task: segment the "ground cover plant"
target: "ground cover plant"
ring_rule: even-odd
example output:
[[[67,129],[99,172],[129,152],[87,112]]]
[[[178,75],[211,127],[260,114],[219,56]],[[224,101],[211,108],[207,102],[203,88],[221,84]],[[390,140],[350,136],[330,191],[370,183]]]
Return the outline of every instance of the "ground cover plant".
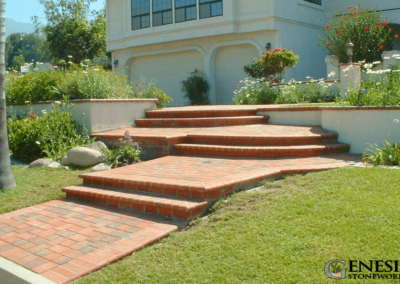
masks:
[[[265,192],[240,193],[219,202],[213,207],[213,213],[206,218],[199,221],[190,229],[177,233],[116,263],[110,265],[77,281],[79,283],[248,283],[332,283],[324,273],[324,267],[327,262],[336,259],[348,260],[353,259],[367,261],[373,259],[397,259],[400,246],[400,217],[398,213],[398,179],[399,175],[397,171],[378,168],[354,168],[348,167],[329,171],[289,177],[279,183],[268,183]],[[354,283],[366,283],[365,280],[353,280]],[[394,284],[396,279],[386,281]]]
[[[16,112],[11,112],[11,116],[8,118],[7,125],[10,150],[15,158],[24,162],[31,162],[39,158],[46,157],[56,160],[61,160],[68,151],[75,147],[84,146],[94,141],[85,127],[79,126],[77,121],[72,120],[72,114],[70,111],[73,106],[65,100],[53,104],[53,108],[50,113],[43,111],[41,115],[31,112],[17,116]]]
[[[81,183],[81,179],[79,178],[79,174],[87,173],[91,169],[74,169],[66,170],[62,168],[58,169],[53,169],[44,167],[38,168],[28,168],[21,166],[12,166],[12,170],[16,181],[16,187],[12,189],[6,189],[0,190],[0,214],[35,205],[50,201],[67,196],[61,190],[62,187],[74,185]]]

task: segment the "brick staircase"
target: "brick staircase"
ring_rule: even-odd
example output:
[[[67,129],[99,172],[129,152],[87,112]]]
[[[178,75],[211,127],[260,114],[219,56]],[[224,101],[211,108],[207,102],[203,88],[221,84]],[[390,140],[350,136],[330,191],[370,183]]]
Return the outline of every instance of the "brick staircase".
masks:
[[[342,167],[361,160],[359,156],[348,154],[349,146],[337,143],[337,135],[325,132],[319,126],[306,126],[272,125],[268,124],[269,117],[257,115],[257,107],[229,106],[194,107],[172,108],[147,112],[147,119],[136,120],[136,127],[120,129],[96,134],[99,139],[109,144],[115,144],[128,130],[133,140],[138,142],[144,151],[145,162],[101,172],[82,174],[83,184],[62,188],[68,197],[0,215],[0,256],[57,283],[68,283],[95,271],[163,238],[187,225],[190,220],[204,214],[209,206],[219,198],[258,185],[261,180],[296,173],[304,173]]]
[[[80,176],[83,180],[83,185],[63,188],[68,197],[125,209],[161,215],[170,218],[190,220],[205,213],[207,207],[220,197],[230,194],[238,187],[246,188],[254,185],[256,181],[269,177],[282,175],[286,172],[270,166],[254,176],[237,172],[236,176],[219,174],[228,164],[240,167],[247,161],[259,159],[278,159],[315,157],[347,153],[350,145],[337,144],[337,135],[325,132],[318,126],[285,126],[268,124],[269,117],[257,115],[257,109],[214,109],[202,111],[178,108],[173,110],[164,110],[148,111],[145,119],[136,119],[136,127],[96,134],[95,136],[109,144],[114,144],[128,130],[134,141],[138,141],[145,152],[155,151],[159,157],[167,157],[105,172],[84,174]],[[302,172],[326,169],[322,166],[305,169]],[[212,173],[216,174],[211,185],[206,184]],[[166,160],[171,160],[163,167],[155,171]],[[293,159],[285,162],[293,164]],[[219,157],[228,159],[226,160],[216,159]],[[176,163],[178,167],[174,167],[171,163]],[[161,146],[166,141],[167,146]],[[188,176],[182,173],[189,172]]]

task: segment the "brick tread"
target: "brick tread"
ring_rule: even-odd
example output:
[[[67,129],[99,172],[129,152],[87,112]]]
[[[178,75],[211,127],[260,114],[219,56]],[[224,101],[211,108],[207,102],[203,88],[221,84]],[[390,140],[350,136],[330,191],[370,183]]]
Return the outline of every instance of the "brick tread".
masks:
[[[173,218],[173,211],[190,212],[200,211],[206,207],[208,203],[204,200],[187,198],[144,192],[125,190],[99,186],[93,187],[81,185],[82,186],[71,186],[61,189],[70,197],[121,208],[135,210],[150,213],[155,213]],[[196,216],[188,214],[188,217],[192,218]]]
[[[222,117],[184,118],[163,118],[141,119],[136,119],[135,121],[137,127],[208,127],[225,126],[244,125],[266,123],[270,117],[266,116],[255,116]]]
[[[256,115],[256,109],[244,109],[232,110],[226,109],[228,110],[197,110],[199,111],[191,110],[186,111],[184,110],[164,110],[146,111],[146,118],[193,118],[216,117],[226,117],[247,116],[251,116]]]
[[[306,145],[284,146],[226,146],[218,145],[196,144],[176,144],[175,147],[178,155],[214,156],[231,157],[265,158],[304,157],[308,157],[320,155],[338,154],[346,152],[349,150],[350,146],[345,144],[319,145]]]

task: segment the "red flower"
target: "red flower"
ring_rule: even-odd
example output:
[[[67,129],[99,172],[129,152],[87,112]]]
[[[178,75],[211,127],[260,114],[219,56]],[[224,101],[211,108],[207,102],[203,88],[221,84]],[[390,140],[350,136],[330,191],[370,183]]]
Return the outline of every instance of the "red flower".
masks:
[[[347,16],[349,15],[344,15],[345,18],[349,17]]]
[[[377,25],[376,24],[376,28],[379,28],[381,26]]]
[[[333,43],[329,42],[328,41],[327,46],[331,46],[331,44]]]
[[[328,25],[327,24],[326,29],[330,29],[330,27],[332,26]]]
[[[355,14],[358,15],[360,13],[356,12]]]
[[[348,6],[349,11],[351,9],[353,8],[350,6]]]
[[[398,39],[399,38],[399,34],[395,34],[395,38]]]
[[[270,56],[270,52],[267,52],[266,55],[269,56]]]
[[[37,116],[36,115],[32,113],[33,114],[29,114],[31,115],[29,116],[33,118]]]
[[[353,17],[356,15],[353,13],[350,15]]]
[[[244,69],[247,70],[247,66],[244,66]]]
[[[288,54],[287,57],[291,57],[291,54]]]
[[[284,51],[286,51],[286,49],[281,50]]]
[[[382,22],[378,22],[378,25],[381,26],[382,24]]]
[[[275,51],[278,52],[282,49],[276,48]]]
[[[387,26],[388,24],[388,22],[386,21],[384,21],[384,25]]]
[[[342,34],[342,30],[339,30],[338,33],[341,34]]]
[[[354,9],[357,10],[359,8],[356,6],[354,6]]]
[[[369,30],[369,26],[366,26],[365,29],[365,31],[368,31]]]
[[[383,50],[384,49],[384,45],[380,45],[379,48],[379,49]]]

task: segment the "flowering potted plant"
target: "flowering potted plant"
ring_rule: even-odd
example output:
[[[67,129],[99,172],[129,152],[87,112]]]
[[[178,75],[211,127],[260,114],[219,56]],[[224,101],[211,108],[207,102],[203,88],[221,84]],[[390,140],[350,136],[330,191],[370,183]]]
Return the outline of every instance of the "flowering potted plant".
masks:
[[[278,48],[274,50],[275,51],[262,53],[261,58],[255,59],[248,65],[244,67],[244,72],[251,77],[260,79],[262,78],[276,80],[275,76],[284,72],[288,68],[295,67],[300,57],[292,51]]]

